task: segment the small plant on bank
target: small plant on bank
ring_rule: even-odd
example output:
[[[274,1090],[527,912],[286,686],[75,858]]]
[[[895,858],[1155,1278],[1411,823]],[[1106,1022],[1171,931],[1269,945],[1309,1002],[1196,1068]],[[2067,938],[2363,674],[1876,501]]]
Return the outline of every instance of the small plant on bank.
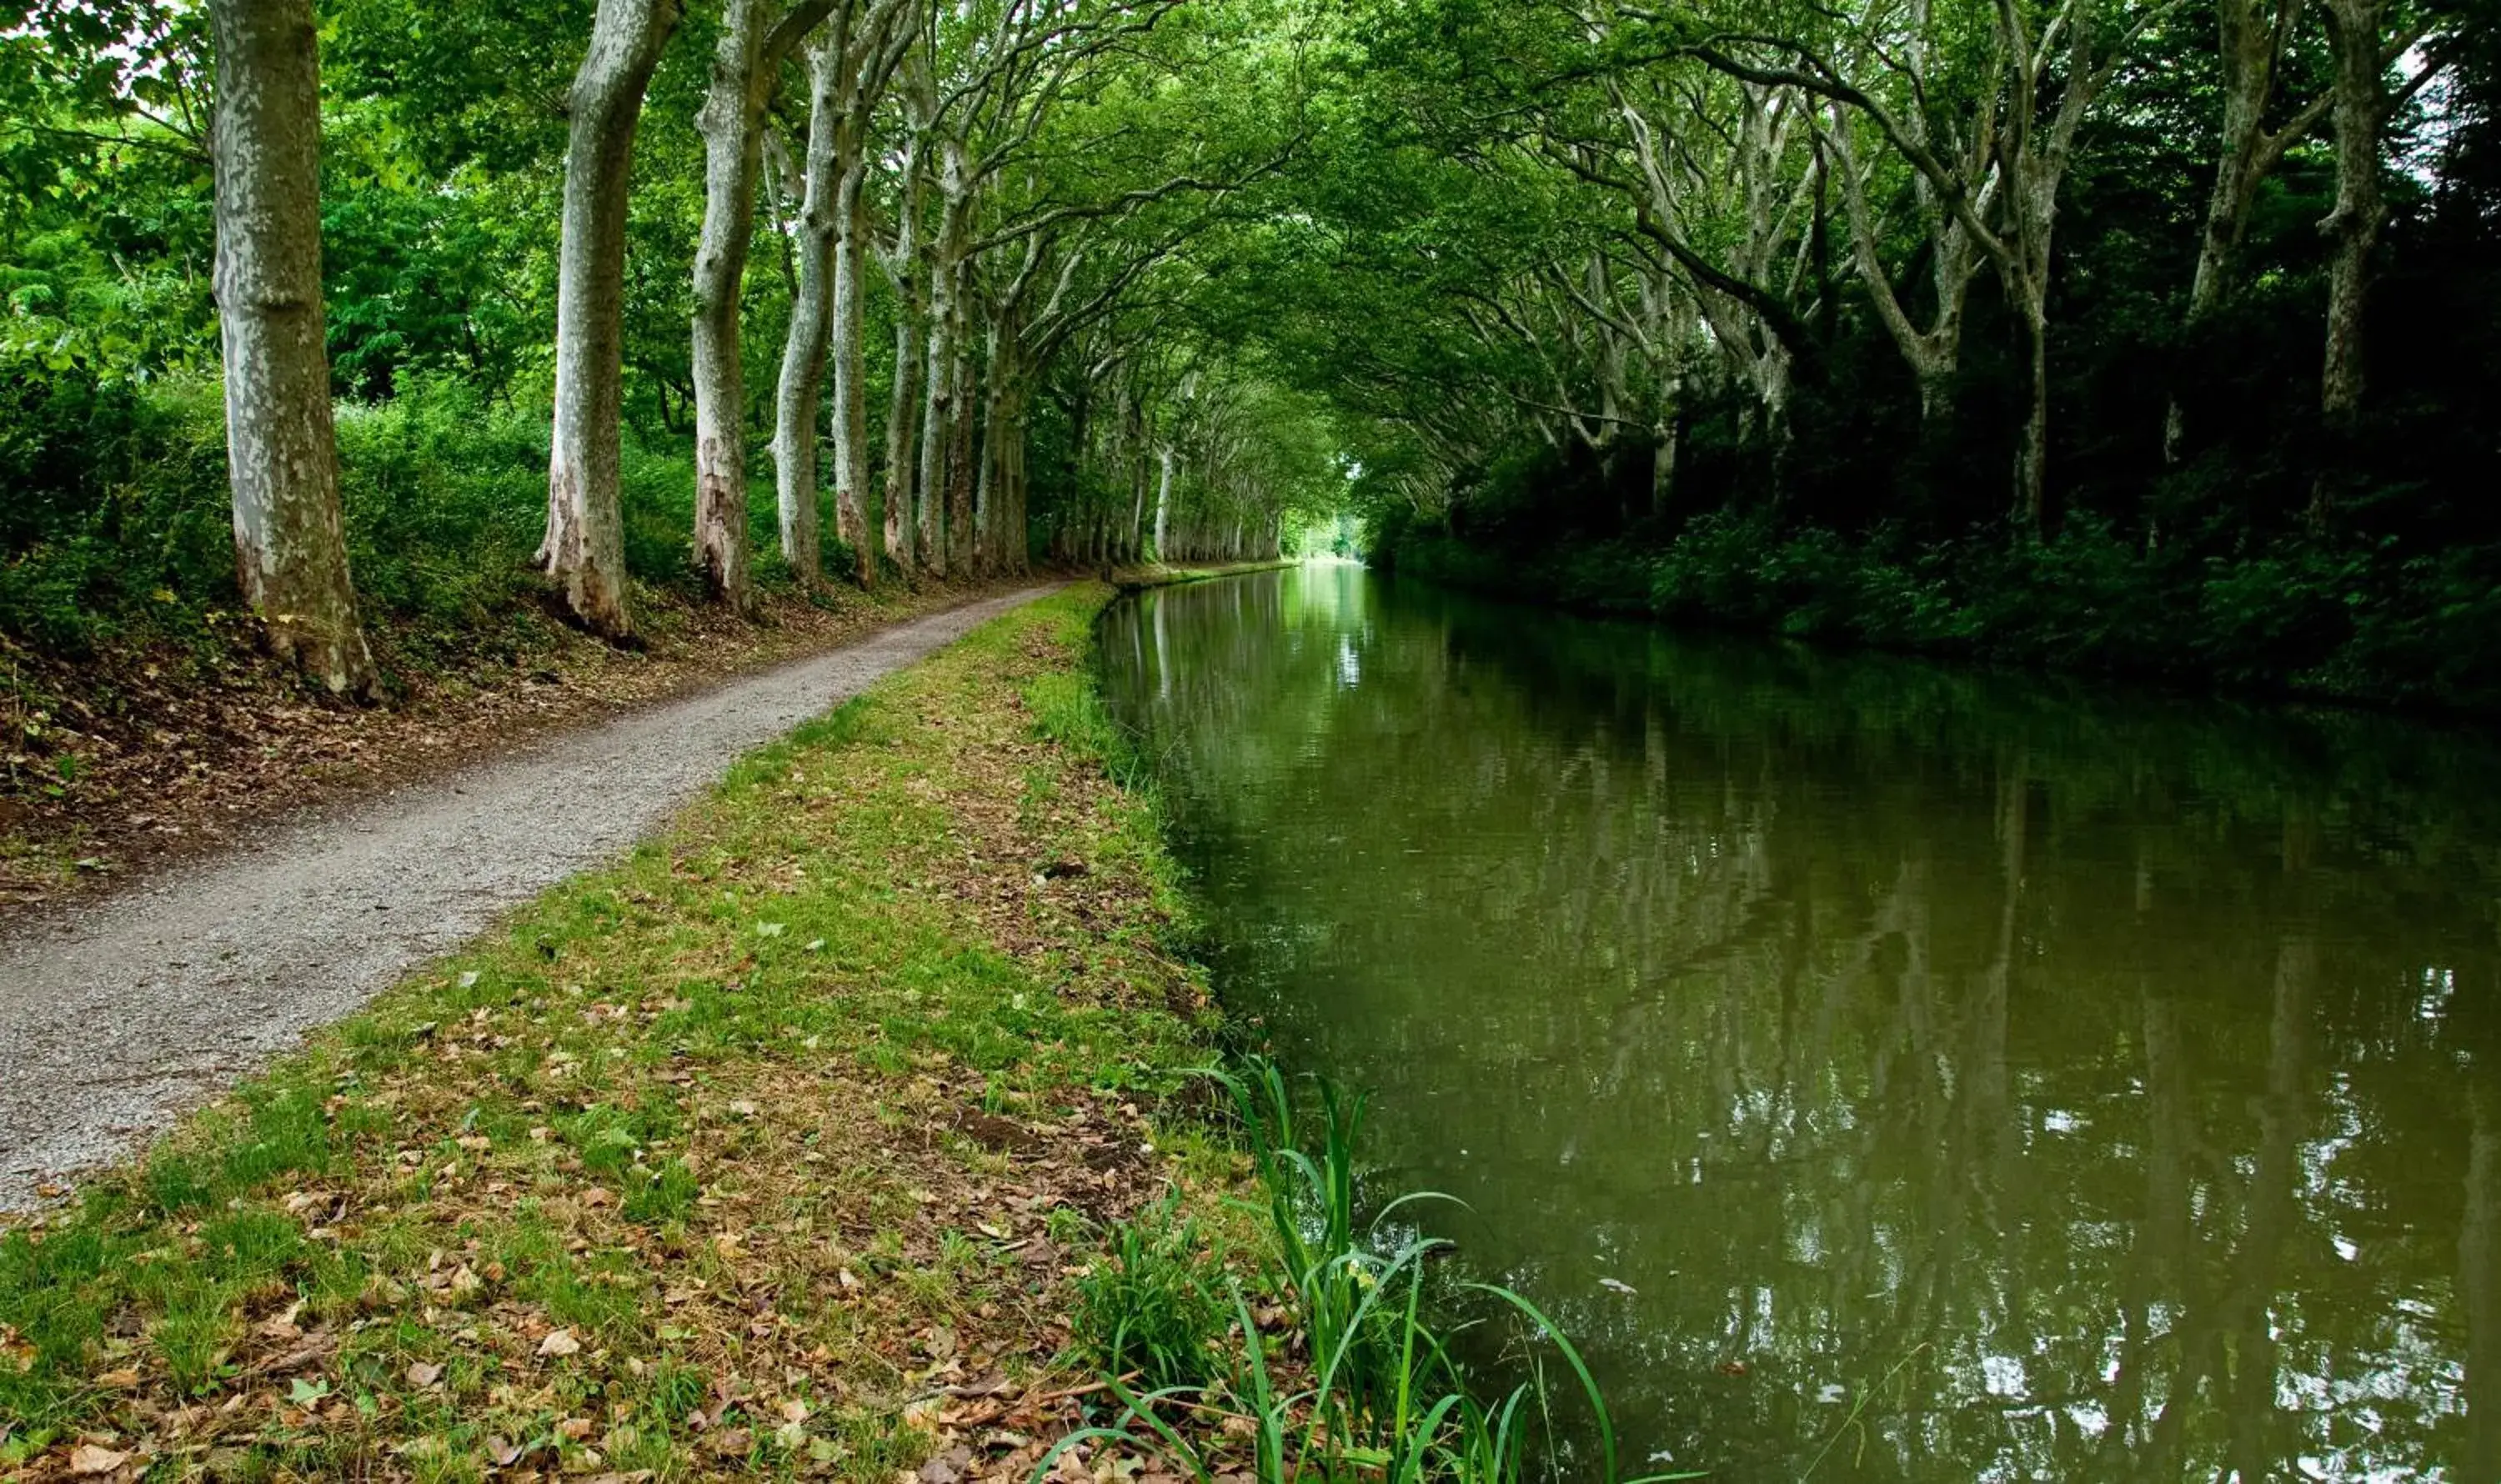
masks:
[[[1464,1284],[1525,1322],[1534,1340],[1553,1346],[1592,1411],[1596,1460],[1578,1459],[1552,1429],[1559,1403],[1543,1373],[1490,1401],[1481,1400],[1427,1307],[1428,1262],[1448,1245],[1434,1238],[1402,1234],[1393,1218],[1408,1205],[1449,1197],[1415,1192],[1388,1201],[1369,1223],[1358,1222],[1357,1147],[1364,1102],[1318,1082],[1321,1129],[1316,1141],[1300,1135],[1291,1085],[1274,1062],[1252,1056],[1238,1073],[1212,1073],[1231,1095],[1265,1202],[1273,1281],[1289,1298],[1281,1339],[1263,1337],[1259,1315],[1236,1286],[1230,1297],[1243,1346],[1230,1375],[1217,1386],[1134,1387],[1116,1369],[1104,1382],[1121,1408],[1110,1424],[1072,1432],[1039,1462],[1031,1477],[1039,1484],[1069,1450],[1100,1442],[1155,1452],[1198,1484],[1239,1471],[1238,1449],[1247,1442],[1258,1484],[1362,1478],[1396,1484],[1506,1484],[1565,1475],[1612,1484],[1654,1484],[1697,1475],[1668,1474],[1626,1480],[1620,1475],[1612,1420],[1594,1377],[1568,1338],[1525,1298],[1500,1286]]]
[[[1135,1375],[1150,1389],[1201,1387],[1217,1379],[1221,1363],[1212,1347],[1220,1340],[1231,1318],[1221,1272],[1209,1254],[1197,1221],[1180,1217],[1178,1191],[1111,1232],[1111,1253],[1076,1280],[1072,1324],[1089,1362],[1111,1376]]]

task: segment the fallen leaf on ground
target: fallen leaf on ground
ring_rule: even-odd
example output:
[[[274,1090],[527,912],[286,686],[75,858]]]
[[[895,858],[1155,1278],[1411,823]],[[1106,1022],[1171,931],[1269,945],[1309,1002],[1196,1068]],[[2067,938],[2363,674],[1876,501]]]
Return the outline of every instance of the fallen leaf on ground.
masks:
[[[569,1330],[557,1330],[548,1334],[541,1342],[538,1348],[538,1354],[543,1357],[561,1357],[575,1355],[581,1351],[581,1343]]]
[[[262,1322],[257,1328],[257,1332],[265,1337],[283,1339],[297,1337],[302,1332],[294,1321],[305,1305],[299,1300],[278,1314]]]

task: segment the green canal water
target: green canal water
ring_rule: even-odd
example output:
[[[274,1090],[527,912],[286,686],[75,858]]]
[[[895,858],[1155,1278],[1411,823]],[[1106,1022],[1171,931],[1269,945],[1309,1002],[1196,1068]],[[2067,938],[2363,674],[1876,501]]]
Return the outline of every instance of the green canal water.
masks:
[[[1102,638],[1117,711],[1148,739],[1208,904],[1229,1008],[1263,1020],[1285,1059],[1373,1093],[1372,1146],[1387,1181],[1463,1199],[1427,1217],[1468,1276],[1517,1286],[1582,1343],[1613,1399],[1628,1454],[1731,1480],[2501,1479],[2501,747],[2384,719],[2224,706],[1593,622],[1470,599],[1340,566],[1315,566],[1146,593],[1110,611]]]

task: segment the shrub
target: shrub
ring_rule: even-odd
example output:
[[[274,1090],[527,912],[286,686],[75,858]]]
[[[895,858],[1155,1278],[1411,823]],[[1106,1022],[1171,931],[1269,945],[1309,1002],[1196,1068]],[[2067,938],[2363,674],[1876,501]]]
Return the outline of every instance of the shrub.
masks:
[[[220,389],[213,380],[108,384],[81,373],[0,359],[0,483],[13,492],[0,506],[0,631],[49,650],[77,656],[115,636],[199,634],[215,612],[237,607]],[[545,515],[549,427],[542,408],[496,401],[455,378],[407,376],[388,401],[341,404],[335,420],[350,567],[368,624],[393,631],[401,651],[427,658],[468,650],[520,610]],[[628,438],[622,468],[626,569],[646,584],[691,587],[692,465],[684,450],[642,446]],[[770,479],[751,481],[750,526],[758,535],[754,576],[767,587],[788,584],[773,541],[775,507]],[[832,541],[826,561],[834,571],[849,563],[849,550]]]
[[[1638,606],[1624,592],[1643,592],[1649,612],[1666,620],[1819,640],[1961,655],[2024,665],[2206,681],[2244,689],[2478,711],[2501,711],[2501,554],[2470,546],[2407,555],[2396,543],[2298,533],[2222,552],[2194,550],[2189,542],[2152,550],[2091,512],[2073,513],[2055,535],[2036,540],[1986,527],[1953,539],[1917,539],[1886,523],[1857,535],[1783,522],[1774,510],[1756,507],[1698,515],[1666,539],[1559,540],[1541,552],[1504,552],[1416,523],[1384,523],[1375,546],[1395,569],[1455,586],[1607,611]]]

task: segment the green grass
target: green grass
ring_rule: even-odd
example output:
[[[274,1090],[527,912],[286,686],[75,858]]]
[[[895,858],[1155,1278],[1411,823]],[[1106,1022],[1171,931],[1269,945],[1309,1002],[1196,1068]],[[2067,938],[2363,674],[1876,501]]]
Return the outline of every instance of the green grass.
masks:
[[[1232,1316],[1222,1269],[1198,1223],[1181,1212],[1179,1192],[1113,1231],[1108,1254],[1076,1280],[1072,1325],[1091,1363],[1109,1376],[1133,1376],[1148,1389],[1199,1387],[1217,1379],[1222,1364],[1217,1351]]]

